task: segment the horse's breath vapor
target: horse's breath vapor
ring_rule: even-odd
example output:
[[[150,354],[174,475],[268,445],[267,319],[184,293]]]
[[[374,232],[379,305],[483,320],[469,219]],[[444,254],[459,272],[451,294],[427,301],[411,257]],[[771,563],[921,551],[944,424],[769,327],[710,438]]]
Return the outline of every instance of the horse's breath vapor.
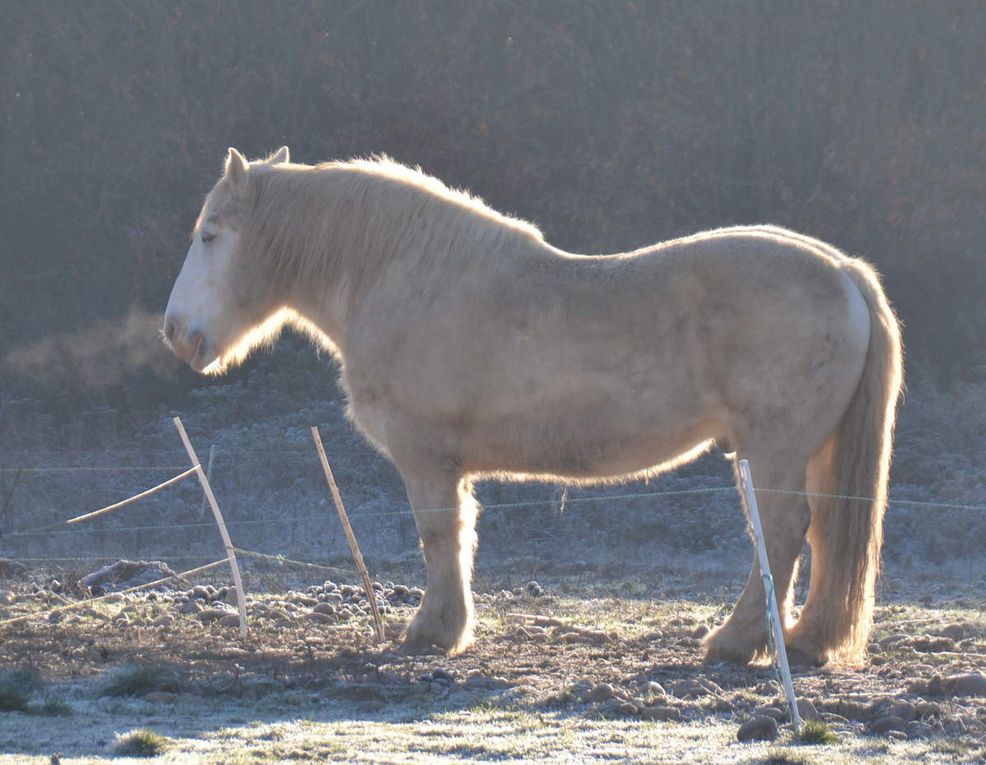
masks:
[[[45,385],[82,385],[93,391],[103,390],[118,385],[135,372],[146,369],[160,376],[173,376],[180,368],[156,339],[160,333],[161,315],[132,307],[122,320],[96,322],[78,331],[52,334],[36,342],[15,348],[0,361],[0,370],[6,370]]]
[[[498,214],[478,199],[386,159],[309,166],[290,163],[287,149],[253,163],[231,148],[223,177],[209,193],[166,311],[166,327],[176,353],[197,370],[218,373],[273,337],[286,322],[300,327],[339,357],[352,421],[400,470],[414,512],[428,569],[428,589],[403,643],[408,651],[464,650],[473,636],[471,579],[477,509],[470,482],[477,477],[533,477],[583,484],[626,480],[667,470],[715,445],[751,463],[782,619],[788,619],[798,560],[806,535],[812,547],[812,585],[797,623],[785,625],[789,656],[816,663],[860,656],[869,632],[880,552],[894,421],[902,380],[902,346],[898,324],[873,268],[817,240],[769,225],[721,229],[614,255],[582,256],[552,248],[533,225]],[[767,651],[762,582],[756,562],[732,616],[706,639],[707,658],[747,662]]]

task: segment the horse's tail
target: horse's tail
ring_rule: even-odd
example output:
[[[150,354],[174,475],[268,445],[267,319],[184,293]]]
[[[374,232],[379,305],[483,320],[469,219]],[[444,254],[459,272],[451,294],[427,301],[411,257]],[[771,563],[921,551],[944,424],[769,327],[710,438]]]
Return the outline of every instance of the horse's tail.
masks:
[[[808,465],[808,486],[811,515],[809,537],[812,547],[812,572],[809,599],[816,598],[807,628],[828,654],[852,660],[859,657],[869,635],[883,535],[883,518],[887,501],[892,442],[896,410],[903,383],[903,351],[899,323],[873,269],[860,260],[845,259],[843,267],[865,299],[870,313],[870,338],[863,372],[857,389],[836,430],[821,449],[812,456]]]

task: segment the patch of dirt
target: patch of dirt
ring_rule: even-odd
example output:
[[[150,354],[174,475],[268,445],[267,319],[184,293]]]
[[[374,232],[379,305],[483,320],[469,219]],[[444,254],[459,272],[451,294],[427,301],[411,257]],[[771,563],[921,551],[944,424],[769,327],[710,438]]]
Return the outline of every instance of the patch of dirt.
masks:
[[[577,588],[565,577],[477,595],[480,622],[475,647],[459,657],[401,655],[396,642],[422,591],[390,581],[374,588],[391,642],[377,646],[363,588],[329,582],[291,590],[249,595],[250,636],[238,639],[235,588],[206,585],[123,595],[52,614],[52,609],[78,602],[81,593],[40,572],[20,572],[0,582],[0,621],[26,615],[23,621],[0,625],[0,667],[32,667],[50,684],[83,683],[87,695],[98,699],[102,674],[128,664],[160,665],[178,674],[179,687],[145,693],[148,699],[166,705],[178,697],[260,699],[279,693],[302,692],[348,705],[354,715],[372,714],[399,704],[424,712],[484,703],[600,719],[677,722],[729,721],[736,724],[768,715],[782,726],[789,718],[773,669],[763,666],[702,665],[701,639],[725,614],[718,585],[688,579],[670,583],[678,599],[659,598],[621,582],[597,585],[594,598],[578,598],[564,593]],[[865,666],[794,670],[794,683],[799,698],[837,733],[923,741],[942,739],[986,740],[986,600],[978,583],[957,584],[950,602],[923,602],[920,591],[878,608],[872,644]]]

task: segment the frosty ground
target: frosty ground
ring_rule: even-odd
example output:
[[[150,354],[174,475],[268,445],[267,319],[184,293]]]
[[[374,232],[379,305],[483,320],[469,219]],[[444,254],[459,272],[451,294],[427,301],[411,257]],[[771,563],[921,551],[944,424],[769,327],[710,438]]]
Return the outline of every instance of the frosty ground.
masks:
[[[251,635],[238,640],[228,589],[182,583],[171,590],[121,596],[49,617],[50,609],[76,601],[80,593],[48,572],[7,567],[2,618],[31,615],[23,622],[1,627],[0,666],[19,669],[26,692],[19,707],[0,713],[0,762],[46,762],[57,751],[62,762],[88,762],[117,757],[120,736],[139,728],[158,733],[161,761],[248,762],[315,760],[398,762],[435,760],[701,762],[976,761],[986,756],[986,602],[983,579],[926,581],[891,569],[884,579],[874,638],[865,666],[796,670],[794,683],[800,697],[810,701],[838,740],[821,746],[798,743],[790,731],[778,686],[770,667],[702,666],[700,637],[726,615],[736,573],[709,566],[686,574],[661,568],[625,570],[619,580],[594,568],[555,567],[520,558],[497,570],[480,570],[477,584],[480,627],[475,647],[460,657],[406,657],[396,652],[396,639],[420,592],[384,578],[413,583],[421,575],[418,566],[395,566],[378,574],[389,639],[376,645],[362,590],[267,563],[247,564]],[[740,724],[756,715],[774,717],[781,727],[775,741],[737,742]],[[541,569],[536,587],[526,577],[536,565]]]

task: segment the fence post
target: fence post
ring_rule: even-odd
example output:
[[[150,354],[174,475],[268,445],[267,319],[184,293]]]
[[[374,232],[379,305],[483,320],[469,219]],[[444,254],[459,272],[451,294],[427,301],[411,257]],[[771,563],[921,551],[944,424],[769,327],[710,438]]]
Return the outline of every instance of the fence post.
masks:
[[[312,426],[311,431],[319,456],[326,479],[329,487],[355,562],[363,580],[367,598],[374,621],[379,642],[383,642],[385,638],[384,628],[376,601],[376,593],[372,586],[372,581],[370,577],[348,518],[342,499],[331,470],[317,426]]]
[[[208,460],[206,470],[206,477],[211,486],[213,476],[213,466],[215,455],[215,444],[210,445]],[[206,496],[204,494],[199,513],[200,518],[204,517],[208,501]]]
[[[749,463],[746,459],[741,459],[739,464],[752,526],[754,533],[759,563],[765,591],[768,632],[773,630],[773,639],[783,686],[790,707],[792,723],[796,735],[800,731],[802,722],[798,708],[785,647],[783,631],[767,554]]]
[[[243,585],[234,549],[221,513],[207,477],[200,463],[179,417],[174,417],[173,421],[194,468],[206,497],[211,507],[225,547],[237,592],[237,599],[239,615],[239,633],[241,638],[246,638],[247,632],[246,595]]]

